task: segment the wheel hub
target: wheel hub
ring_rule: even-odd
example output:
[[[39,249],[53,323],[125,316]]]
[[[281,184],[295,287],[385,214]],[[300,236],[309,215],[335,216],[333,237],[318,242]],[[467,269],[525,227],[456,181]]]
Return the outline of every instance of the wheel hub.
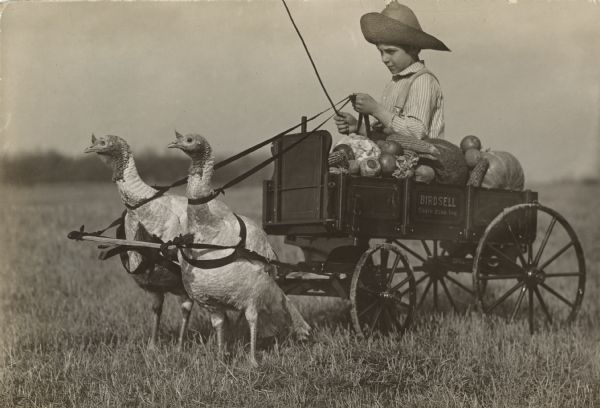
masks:
[[[533,287],[543,283],[546,278],[545,272],[533,266],[530,266],[525,269],[525,279],[524,279],[526,283],[529,287]]]
[[[384,291],[379,293],[379,297],[386,300],[389,300],[395,298],[394,293],[392,293],[388,291]]]
[[[428,274],[431,278],[438,279],[443,279],[447,275],[448,269],[446,265],[440,260],[436,257],[429,257],[423,264],[423,271]]]

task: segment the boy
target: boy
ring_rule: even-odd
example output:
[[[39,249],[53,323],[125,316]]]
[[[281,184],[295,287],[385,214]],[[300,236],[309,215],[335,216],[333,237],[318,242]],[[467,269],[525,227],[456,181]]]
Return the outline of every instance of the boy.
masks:
[[[425,68],[423,61],[419,60],[419,53],[422,49],[449,50],[442,42],[422,30],[418,21],[412,10],[394,0],[380,13],[367,13],[361,17],[361,30],[366,40],[375,45],[380,52],[382,61],[391,72],[392,78],[384,90],[380,104],[368,94],[358,93],[353,105],[356,112],[373,116],[378,120],[373,126],[373,131],[385,133],[371,138],[384,138],[392,132],[421,139],[444,138],[443,97],[437,78]],[[345,134],[355,133],[366,135],[366,129],[362,126],[358,129],[358,119],[345,111],[334,118],[339,132]]]

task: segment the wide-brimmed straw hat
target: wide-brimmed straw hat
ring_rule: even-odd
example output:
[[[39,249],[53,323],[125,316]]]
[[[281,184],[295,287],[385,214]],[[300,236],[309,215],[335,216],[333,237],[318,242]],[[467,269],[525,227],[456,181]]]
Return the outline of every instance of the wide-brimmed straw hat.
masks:
[[[374,12],[363,15],[360,21],[362,33],[367,41],[374,44],[386,44],[404,46],[412,46],[421,49],[429,49],[447,51],[451,51],[444,43],[433,36],[423,31],[415,15],[411,9],[404,5],[400,4],[394,0],[388,4],[384,10],[380,13]]]

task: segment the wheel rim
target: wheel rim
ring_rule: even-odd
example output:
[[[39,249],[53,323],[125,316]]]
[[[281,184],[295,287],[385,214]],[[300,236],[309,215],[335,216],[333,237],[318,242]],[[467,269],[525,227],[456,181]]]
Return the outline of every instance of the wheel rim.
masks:
[[[374,248],[367,250],[357,264],[352,278],[350,291],[351,309],[351,318],[354,329],[358,334],[367,337],[372,336],[377,333],[386,334],[393,332],[402,332],[408,328],[413,318],[416,295],[415,279],[411,268],[406,258],[398,248],[389,244],[380,244]]]
[[[471,287],[471,282],[462,278],[462,274],[449,271],[448,260],[449,252],[441,247],[440,241],[434,240],[429,241],[425,240],[420,241],[418,245],[411,246],[397,240],[392,241],[409,254],[414,265],[419,265],[414,267],[417,290],[417,309],[422,309],[426,301],[430,302],[433,309],[437,311],[451,308],[454,312],[461,313],[468,307],[472,305],[475,292]]]
[[[581,305],[584,293],[586,269],[582,247],[574,231],[567,221],[554,210],[534,203],[514,206],[506,210],[495,218],[486,229],[479,243],[474,261],[473,278],[479,306],[484,313],[497,313],[506,315],[510,321],[522,317],[526,318],[531,333],[541,325],[552,326],[573,321]],[[488,261],[493,257],[496,261],[496,265]],[[488,289],[484,290],[486,284]]]

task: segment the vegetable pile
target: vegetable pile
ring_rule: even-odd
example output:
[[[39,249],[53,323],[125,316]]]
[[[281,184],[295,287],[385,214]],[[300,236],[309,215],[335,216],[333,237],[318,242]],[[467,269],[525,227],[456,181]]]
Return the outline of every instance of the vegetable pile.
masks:
[[[459,147],[443,139],[420,140],[393,133],[384,140],[373,141],[363,136],[355,135],[344,137],[334,148],[329,157],[330,172],[345,173],[367,177],[378,177],[402,179],[413,179],[418,182],[452,185],[467,185],[477,187],[522,190],[524,186],[523,170],[518,160],[508,152],[482,150],[482,144],[478,137],[471,135],[463,137]]]

